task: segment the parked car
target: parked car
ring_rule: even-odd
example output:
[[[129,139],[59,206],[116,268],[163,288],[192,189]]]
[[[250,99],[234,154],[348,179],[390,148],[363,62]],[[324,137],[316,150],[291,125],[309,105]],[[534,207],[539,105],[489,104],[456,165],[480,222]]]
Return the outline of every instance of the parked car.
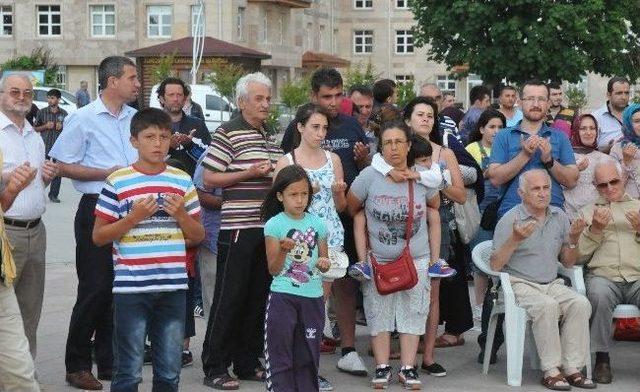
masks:
[[[191,99],[202,107],[205,118],[205,122],[208,129],[211,132],[215,131],[223,122],[229,121],[234,106],[227,98],[222,95],[210,85],[190,84],[191,92]],[[152,87],[149,103],[149,107],[161,108],[157,95],[158,83]]]
[[[62,96],[59,103],[59,107],[65,110],[69,114],[77,110],[77,100],[73,94],[65,90],[59,89]],[[47,92],[56,87],[48,87],[38,86],[33,88],[34,93],[33,102],[36,106],[40,109],[44,108],[48,106],[47,97]]]

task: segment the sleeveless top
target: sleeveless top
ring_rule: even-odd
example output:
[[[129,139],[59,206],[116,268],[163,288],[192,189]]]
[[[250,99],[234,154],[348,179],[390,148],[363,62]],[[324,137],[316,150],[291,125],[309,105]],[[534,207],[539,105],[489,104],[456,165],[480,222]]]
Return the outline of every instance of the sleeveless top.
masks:
[[[327,231],[327,240],[329,248],[342,248],[344,243],[344,229],[336,209],[331,186],[335,180],[334,170],[330,152],[326,151],[325,152],[327,162],[321,167],[317,169],[312,169],[304,168],[312,183],[316,185],[319,189],[313,196],[308,212],[321,218],[325,223]],[[285,154],[291,165],[295,163],[292,154]]]

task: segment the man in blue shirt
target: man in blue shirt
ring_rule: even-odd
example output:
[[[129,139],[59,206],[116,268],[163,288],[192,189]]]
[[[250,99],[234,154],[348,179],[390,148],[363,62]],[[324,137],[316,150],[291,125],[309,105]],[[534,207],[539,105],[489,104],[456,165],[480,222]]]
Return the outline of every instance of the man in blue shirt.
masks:
[[[111,380],[113,362],[112,339],[112,297],[113,265],[111,244],[99,247],[92,242],[92,233],[95,220],[94,209],[107,176],[119,168],[128,166],[137,161],[138,153],[130,143],[130,122],[136,110],[125,104],[137,98],[140,87],[135,64],[129,58],[111,55],[101,62],[98,69],[98,78],[102,93],[99,98],[66,117],[63,130],[48,154],[59,162],[61,175],[72,179],[75,189],[83,194],[75,217],[76,267],[79,281],[77,299],[72,312],[66,347],[65,361],[67,382],[74,387],[85,390],[101,390],[103,385],[92,375],[91,337],[95,336],[95,359],[98,371],[98,379]]]
[[[76,92],[75,97],[76,95],[77,107],[78,109],[89,104],[91,102],[91,98],[89,93],[88,90],[88,83],[85,81],[81,81],[80,84],[80,89]]]
[[[575,187],[579,175],[571,145],[566,135],[559,131],[546,125],[545,121],[549,106],[549,89],[543,82],[533,80],[525,83],[521,91],[521,97],[523,112],[523,120],[515,126],[504,129],[495,136],[491,153],[491,161],[488,174],[493,186],[502,186],[506,184],[507,188],[498,212],[498,217],[502,217],[507,211],[517,204],[522,203],[517,191],[518,185],[516,180],[523,172],[531,169],[540,168],[546,169],[551,177],[552,188],[551,205],[564,209],[564,199],[562,186],[570,189]]]

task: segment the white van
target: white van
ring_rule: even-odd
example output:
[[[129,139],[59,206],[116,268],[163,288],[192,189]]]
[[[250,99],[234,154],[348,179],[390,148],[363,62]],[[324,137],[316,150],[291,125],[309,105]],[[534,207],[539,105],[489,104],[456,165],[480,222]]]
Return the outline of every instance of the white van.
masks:
[[[191,99],[202,107],[205,118],[205,122],[208,129],[211,132],[215,131],[223,122],[229,121],[234,105],[225,97],[224,97],[210,85],[196,84],[190,85],[191,93]],[[161,108],[157,94],[157,90],[160,84],[156,84],[152,88],[148,106],[156,108]]]

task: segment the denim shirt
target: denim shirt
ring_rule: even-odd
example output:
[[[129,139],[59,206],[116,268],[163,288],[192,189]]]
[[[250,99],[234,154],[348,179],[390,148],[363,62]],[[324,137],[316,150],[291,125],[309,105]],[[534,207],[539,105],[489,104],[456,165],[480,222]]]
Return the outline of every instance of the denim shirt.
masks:
[[[518,155],[521,149],[521,137],[529,138],[529,134],[520,129],[521,122],[517,126],[506,128],[498,132],[494,139],[491,152],[491,163],[501,164],[505,164]],[[570,142],[566,135],[562,132],[545,124],[543,124],[538,132],[538,136],[550,138],[551,146],[551,154],[554,160],[563,165],[575,165],[575,159]],[[534,153],[518,175],[510,182],[503,198],[497,215],[501,217],[510,209],[521,202],[521,198],[518,194],[518,182],[517,178],[524,172],[533,169],[545,169],[541,159],[541,153],[538,148]],[[551,188],[551,205],[564,209],[564,197],[562,187],[551,175],[552,190]]]

